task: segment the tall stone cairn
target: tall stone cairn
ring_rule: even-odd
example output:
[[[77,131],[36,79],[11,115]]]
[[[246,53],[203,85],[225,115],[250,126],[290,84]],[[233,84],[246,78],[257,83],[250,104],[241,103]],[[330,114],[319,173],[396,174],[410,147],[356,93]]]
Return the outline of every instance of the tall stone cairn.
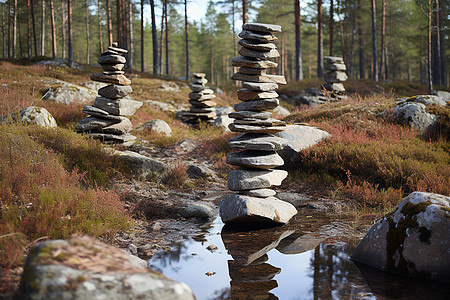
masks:
[[[88,132],[94,139],[99,139],[103,142],[122,143],[136,139],[133,135],[129,134],[132,128],[132,124],[127,117],[133,115],[143,103],[127,97],[132,91],[131,82],[124,74],[123,69],[127,59],[122,55],[129,51],[118,47],[118,43],[114,43],[103,53],[97,62],[103,67],[103,73],[91,75],[91,80],[109,84],[98,90],[99,97],[96,98],[93,105],[85,105],[82,111],[89,115],[78,123],[75,128],[77,132]]]
[[[180,111],[180,117],[181,121],[195,127],[199,125],[200,122],[207,123],[212,123],[217,116],[214,107],[218,104],[211,100],[217,97],[214,95],[214,91],[207,86],[206,85],[208,81],[205,77],[207,75],[204,73],[193,73],[194,80],[189,83],[189,85],[192,91],[189,95],[189,103],[193,106],[191,106],[189,111]]]
[[[345,89],[342,83],[346,81],[349,78],[345,72],[346,70],[346,66],[342,58],[342,57],[326,56],[324,57],[325,65],[324,63],[325,72],[324,79],[327,83],[322,86],[329,92],[329,101],[337,101],[342,100],[348,98],[345,94]]]
[[[230,153],[225,160],[229,164],[241,167],[241,169],[231,171],[228,175],[228,188],[239,193],[226,195],[220,203],[220,215],[224,223],[240,222],[263,223],[287,223],[297,212],[294,206],[275,197],[276,193],[270,186],[279,186],[288,175],[287,171],[272,169],[284,165],[283,159],[276,153],[286,145],[286,140],[276,135],[285,129],[284,122],[271,118],[272,110],[278,106],[279,102],[276,90],[279,84],[287,84],[284,76],[267,74],[267,69],[277,67],[277,64],[269,59],[280,57],[275,45],[271,42],[278,40],[271,32],[281,32],[281,26],[277,25],[254,23],[247,23],[242,26],[243,30],[238,36],[242,39],[238,43],[243,47],[238,51],[241,56],[232,58],[232,66],[239,68],[237,73],[233,74],[231,78],[242,81],[243,89],[238,90],[238,97],[241,102],[233,106],[236,110],[228,115],[236,120],[228,126],[231,131],[244,134],[229,139],[229,145],[233,148],[245,151]]]

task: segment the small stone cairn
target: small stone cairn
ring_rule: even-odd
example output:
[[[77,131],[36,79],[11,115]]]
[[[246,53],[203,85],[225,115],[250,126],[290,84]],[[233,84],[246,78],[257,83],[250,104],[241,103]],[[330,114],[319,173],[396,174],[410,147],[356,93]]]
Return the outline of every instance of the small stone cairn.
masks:
[[[101,56],[97,62],[103,67],[103,73],[99,74],[92,74],[91,80],[109,84],[98,90],[99,97],[96,97],[93,105],[85,105],[82,111],[89,115],[78,123],[75,128],[79,132],[88,132],[94,139],[99,139],[103,142],[123,143],[135,139],[133,135],[129,134],[133,126],[127,116],[132,116],[143,103],[126,97],[132,92],[131,82],[124,74],[123,70],[127,59],[122,55],[129,51],[118,47],[118,43],[113,43]]]
[[[345,89],[342,83],[346,81],[349,78],[345,72],[346,70],[346,66],[342,58],[343,57],[328,56],[324,57],[325,62],[324,67],[326,72],[323,79],[327,82],[323,86],[329,93],[328,101],[338,101],[348,98],[345,94]]]
[[[239,193],[226,195],[220,203],[220,215],[224,223],[230,222],[277,223],[286,224],[297,211],[291,204],[275,198],[276,192],[269,188],[274,185],[278,186],[288,175],[287,171],[272,169],[284,165],[283,159],[276,153],[286,145],[286,140],[274,134],[284,131],[285,124],[278,120],[271,118],[272,110],[279,105],[276,91],[278,84],[287,84],[284,76],[267,74],[267,69],[274,67],[278,64],[268,59],[279,57],[279,53],[272,42],[278,39],[270,32],[281,32],[281,26],[277,25],[254,23],[247,23],[242,26],[243,30],[238,36],[242,38],[238,43],[243,47],[238,51],[241,56],[232,58],[232,66],[239,67],[238,72],[232,75],[231,79],[243,81],[243,89],[238,91],[238,97],[242,102],[234,105],[235,111],[228,115],[236,120],[228,126],[231,131],[244,134],[230,139],[229,144],[232,148],[245,150],[229,154],[225,160],[229,164],[238,166],[242,168],[228,173],[228,188]]]
[[[211,100],[216,97],[213,90],[206,86],[206,83],[209,81],[205,78],[206,74],[204,73],[193,73],[194,80],[189,83],[189,85],[192,91],[189,95],[190,101],[188,102],[192,105],[189,111],[180,111],[180,117],[181,121],[190,125],[194,126],[198,126],[200,122],[207,123],[212,123],[217,116],[214,107],[218,104]]]

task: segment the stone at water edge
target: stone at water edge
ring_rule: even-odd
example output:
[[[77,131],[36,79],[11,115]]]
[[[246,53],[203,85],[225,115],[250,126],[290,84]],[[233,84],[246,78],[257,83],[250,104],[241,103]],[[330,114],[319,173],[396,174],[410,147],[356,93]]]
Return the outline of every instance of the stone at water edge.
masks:
[[[220,203],[219,210],[220,217],[224,223],[231,222],[246,222],[250,221],[285,224],[297,213],[297,211],[294,206],[286,202],[280,200],[274,197],[262,198],[246,196],[244,195],[232,194],[224,197]]]
[[[272,186],[277,186],[281,185],[282,181],[288,176],[288,172],[283,170],[256,170],[240,169],[229,172],[228,177],[228,188],[233,191],[247,190],[263,188],[268,188]]]
[[[286,139],[269,134],[259,134],[245,133],[245,134],[235,137],[230,138],[228,142],[230,147],[240,149],[256,150],[269,151],[277,151],[282,149],[288,144]]]
[[[118,85],[112,84],[114,85],[109,85],[102,88],[98,90],[98,94],[103,97],[114,99],[116,99],[125,97],[131,93],[132,93],[132,90],[131,86],[127,85]]]
[[[401,202],[393,213],[385,216],[373,225],[352,254],[352,259],[370,266],[387,271],[444,282],[450,282],[450,197],[442,195],[422,192],[413,192]]]
[[[97,97],[94,102],[94,106],[106,111],[111,114],[115,115],[128,116],[132,116],[143,104],[142,102],[138,101],[128,98],[124,98],[116,100],[111,99],[103,97]]]
[[[44,127],[49,128],[53,128],[57,127],[57,124],[55,119],[54,118],[45,108],[33,106],[31,106],[24,109],[20,112],[21,121],[29,124],[33,124]]]
[[[263,151],[248,150],[244,151],[231,153],[226,156],[226,163],[242,167],[262,169],[266,169],[266,170],[277,167],[282,166],[284,163],[283,159],[274,151]]]

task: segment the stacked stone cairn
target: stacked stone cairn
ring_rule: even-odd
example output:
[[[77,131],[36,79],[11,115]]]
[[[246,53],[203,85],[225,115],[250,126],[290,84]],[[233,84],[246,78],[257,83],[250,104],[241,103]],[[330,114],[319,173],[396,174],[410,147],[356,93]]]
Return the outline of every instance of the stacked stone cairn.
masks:
[[[132,128],[132,124],[127,117],[133,115],[142,104],[142,102],[133,100],[127,97],[132,91],[131,82],[124,74],[123,69],[127,60],[123,55],[128,51],[118,47],[117,43],[113,43],[106,52],[102,53],[98,61],[103,69],[103,73],[99,74],[92,74],[91,80],[109,84],[98,90],[99,97],[96,98],[93,105],[85,105],[82,111],[89,115],[78,123],[75,128],[79,132],[88,132],[94,139],[99,139],[103,142],[122,143],[136,139],[133,135],[129,134]]]
[[[229,140],[231,148],[245,150],[227,155],[226,163],[241,167],[241,169],[231,171],[228,175],[228,188],[239,193],[226,195],[220,203],[220,215],[224,223],[240,222],[286,224],[297,212],[294,206],[275,197],[276,193],[270,186],[279,186],[288,175],[287,171],[272,169],[281,166],[285,163],[276,151],[281,150],[286,144],[286,140],[276,135],[285,129],[284,122],[271,118],[272,110],[278,106],[279,102],[276,91],[278,84],[286,84],[284,76],[267,74],[267,69],[277,67],[277,64],[269,59],[280,57],[275,45],[271,42],[278,40],[271,32],[281,32],[281,26],[277,25],[254,23],[247,23],[242,26],[243,30],[238,36],[242,38],[238,43],[243,47],[238,51],[241,56],[232,58],[232,66],[239,68],[237,73],[233,74],[231,79],[243,81],[243,89],[238,90],[238,98],[242,101],[234,106],[235,112],[230,113],[228,117],[235,118],[234,122],[229,125],[230,131],[244,133]]]
[[[193,106],[191,106],[189,111],[180,111],[180,117],[181,121],[197,128],[200,122],[205,123],[212,123],[217,116],[214,107],[218,104],[211,100],[216,97],[213,90],[206,86],[206,83],[209,81],[205,78],[206,74],[204,73],[193,73],[194,80],[189,83],[189,85],[192,91],[189,95],[189,103]]]
[[[345,89],[342,83],[346,81],[349,78],[345,72],[346,70],[346,66],[342,58],[343,57],[325,56],[324,59],[325,63],[324,64],[325,72],[324,79],[327,83],[323,85],[324,89],[329,92],[329,101],[338,101],[348,98],[345,94]]]

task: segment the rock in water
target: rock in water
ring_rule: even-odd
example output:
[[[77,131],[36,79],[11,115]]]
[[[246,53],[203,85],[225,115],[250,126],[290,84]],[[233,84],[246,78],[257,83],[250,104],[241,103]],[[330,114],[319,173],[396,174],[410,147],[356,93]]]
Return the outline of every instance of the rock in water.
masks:
[[[406,275],[450,283],[450,197],[437,194],[418,192],[414,192],[401,201],[393,213],[385,216],[373,225],[352,254],[352,259],[356,261],[385,271],[399,273]]]

